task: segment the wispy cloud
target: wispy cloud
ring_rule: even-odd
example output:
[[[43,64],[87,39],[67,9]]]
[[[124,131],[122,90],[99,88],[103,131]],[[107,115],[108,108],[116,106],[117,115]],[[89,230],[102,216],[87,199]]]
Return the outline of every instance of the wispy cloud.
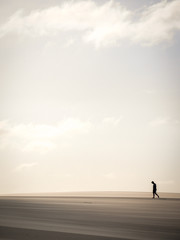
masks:
[[[175,0],[169,1],[163,0],[138,12],[134,13],[121,5],[118,1],[108,1],[100,5],[95,1],[89,0],[87,1],[65,1],[61,5],[41,10],[34,10],[28,15],[24,15],[22,10],[17,12],[9,18],[9,20],[0,27],[0,38],[10,33],[15,33],[20,35],[41,36],[55,35],[61,32],[73,32],[75,31],[79,33],[82,40],[86,43],[93,43],[97,47],[117,45],[123,40],[127,40],[145,45],[154,45],[171,40],[176,32],[180,29],[180,0]]]
[[[165,125],[169,123],[169,118],[158,118],[154,120],[149,123],[151,126],[158,126]]]
[[[75,39],[71,38],[66,42],[67,43],[63,46],[68,47],[74,44],[75,43]]]
[[[168,125],[172,124],[170,125],[179,125],[180,123],[180,121],[176,119],[174,119],[167,117],[160,117],[156,119],[149,122],[150,126],[155,126],[153,127],[159,126]]]
[[[13,124],[8,121],[0,121],[0,145],[1,149],[8,147],[14,148],[19,150],[23,152],[38,152],[44,154],[48,152],[57,148],[57,147],[63,149],[69,147],[71,144],[71,140],[78,139],[78,136],[88,134],[94,130],[96,131],[107,131],[110,129],[118,127],[122,119],[121,115],[119,118],[113,117],[107,117],[103,119],[98,123],[92,122],[88,120],[87,121],[83,121],[79,119],[72,118],[68,118],[53,125],[43,124],[24,123],[18,124]]]
[[[56,148],[57,145],[52,141],[48,140],[50,141],[46,140],[33,140],[31,141],[25,145],[22,149],[22,151],[26,152],[35,151],[42,153],[45,153]]]
[[[14,169],[15,172],[19,172],[25,170],[25,169],[29,169],[33,167],[38,165],[38,163],[36,162],[32,162],[34,163],[25,163],[20,165]]]
[[[55,148],[59,139],[66,139],[64,138],[75,136],[79,134],[84,134],[88,133],[91,127],[91,123],[88,121],[84,122],[78,119],[69,118],[60,122],[55,125],[37,124],[23,124],[11,125],[8,121],[4,121],[0,122],[0,132],[6,132],[1,138],[1,143],[2,143],[1,147],[9,146],[20,149],[23,151],[36,151],[42,153],[46,153],[46,152]]]
[[[116,126],[118,125],[123,118],[122,116],[118,118],[112,117],[108,117],[104,118],[102,122],[103,126],[111,125]]]
[[[153,5],[146,9],[145,10],[142,14],[142,16],[136,26],[134,40],[138,42],[142,42],[143,44],[150,45],[155,45],[160,43],[164,41],[168,41],[172,39],[174,35],[175,31],[180,30],[180,2],[179,0],[175,0],[171,1],[163,0],[158,3]]]

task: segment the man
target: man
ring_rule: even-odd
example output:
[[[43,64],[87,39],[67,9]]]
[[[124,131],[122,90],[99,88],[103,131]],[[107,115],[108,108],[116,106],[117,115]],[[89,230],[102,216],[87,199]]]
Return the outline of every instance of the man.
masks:
[[[155,181],[150,182],[153,184],[153,197],[154,199],[156,194],[157,195],[159,199],[159,195],[157,193],[157,188],[155,183],[153,182]]]

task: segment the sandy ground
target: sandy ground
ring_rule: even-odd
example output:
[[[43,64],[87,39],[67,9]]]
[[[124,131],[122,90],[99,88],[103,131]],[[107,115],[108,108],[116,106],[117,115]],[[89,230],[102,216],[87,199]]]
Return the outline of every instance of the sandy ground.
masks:
[[[180,198],[167,198],[153,199],[145,197],[115,197],[109,194],[109,197],[101,196],[89,196],[84,196],[24,196],[0,197],[0,239],[9,239],[26,240],[43,239],[82,240],[80,239],[91,240],[129,239],[158,239],[169,240],[180,239]]]

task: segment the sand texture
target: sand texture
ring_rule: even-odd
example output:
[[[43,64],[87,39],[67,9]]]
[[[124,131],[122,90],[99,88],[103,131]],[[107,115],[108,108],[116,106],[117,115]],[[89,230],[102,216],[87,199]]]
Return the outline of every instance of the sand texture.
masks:
[[[164,198],[158,199],[130,197],[106,197],[60,196],[30,196],[22,197],[18,196],[5,197],[0,197],[0,239],[13,239],[22,240],[39,239],[47,240],[45,239],[79,240],[83,239],[88,240],[132,239],[154,239],[171,240],[180,239],[180,199],[176,198]]]

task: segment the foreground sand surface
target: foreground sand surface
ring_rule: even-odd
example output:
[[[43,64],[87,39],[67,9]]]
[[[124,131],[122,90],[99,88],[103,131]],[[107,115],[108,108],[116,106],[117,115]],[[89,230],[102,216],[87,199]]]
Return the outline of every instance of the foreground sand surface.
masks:
[[[0,239],[15,239],[19,240],[42,239],[82,240],[80,239],[91,240],[130,239],[166,239],[171,240],[175,239],[180,240],[180,198],[167,198],[153,199],[145,197],[113,197],[111,194],[109,197],[101,196],[85,196],[18,196],[0,197]]]

